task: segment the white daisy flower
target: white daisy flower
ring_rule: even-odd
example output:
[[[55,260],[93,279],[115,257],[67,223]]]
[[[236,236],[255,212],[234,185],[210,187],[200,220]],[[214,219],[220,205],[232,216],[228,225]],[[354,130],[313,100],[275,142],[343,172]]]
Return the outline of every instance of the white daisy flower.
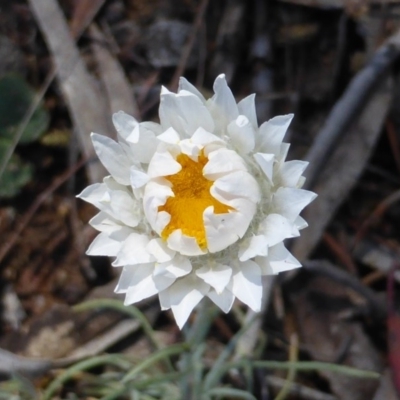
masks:
[[[162,88],[159,112],[160,124],[147,122],[139,123],[132,117],[120,111],[112,116],[118,135],[118,142],[94,133],[92,139],[96,153],[110,174],[102,183],[91,185],[78,196],[101,210],[89,223],[100,232],[89,248],[86,254],[116,257],[113,266],[122,267],[122,272],[115,292],[125,293],[125,304],[130,305],[158,293],[162,310],[171,309],[180,328],[184,325],[194,307],[206,296],[225,312],[229,312],[236,297],[255,311],[260,311],[262,295],[262,276],[273,274],[299,267],[299,263],[283,245],[284,239],[295,237],[308,224],[298,215],[316,196],[313,192],[300,189],[305,179],[301,176],[308,163],[301,161],[285,161],[289,144],[281,142],[294,115],[277,116],[258,127],[253,95],[248,96],[237,104],[223,74],[214,83],[214,96],[207,100],[185,79],[181,77],[178,94]]]

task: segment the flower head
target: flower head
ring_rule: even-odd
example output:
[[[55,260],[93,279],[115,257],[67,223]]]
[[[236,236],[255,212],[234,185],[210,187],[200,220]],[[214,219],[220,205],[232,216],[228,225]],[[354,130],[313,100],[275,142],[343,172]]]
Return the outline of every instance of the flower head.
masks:
[[[160,124],[148,122],[139,123],[132,117],[122,112],[113,115],[113,121],[118,133],[118,142],[97,134],[92,134],[93,145],[98,156],[110,174],[103,182],[89,186],[78,196],[101,210],[89,223],[100,232],[89,248],[86,254],[116,257],[113,266],[122,267],[122,272],[115,292],[125,293],[125,304],[129,305],[158,293],[162,310],[171,309],[179,326],[183,326],[194,307],[206,296],[225,312],[229,311],[236,297],[255,311],[260,311],[262,295],[262,276],[273,274],[299,267],[299,263],[284,247],[282,240],[296,236],[308,225],[299,215],[302,209],[315,198],[315,193],[300,189],[305,179],[301,176],[308,163],[301,161],[285,161],[289,146],[282,141],[293,115],[275,117],[258,127],[253,95],[247,97],[237,104],[224,78],[221,74],[214,83],[214,96],[207,101],[195,87],[181,77],[178,94],[162,89],[159,113]]]

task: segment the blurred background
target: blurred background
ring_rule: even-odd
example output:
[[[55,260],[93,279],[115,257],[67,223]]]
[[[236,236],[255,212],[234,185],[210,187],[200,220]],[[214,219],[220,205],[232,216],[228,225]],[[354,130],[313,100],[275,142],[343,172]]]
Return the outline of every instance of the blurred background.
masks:
[[[0,399],[218,399],[395,400],[400,398],[400,318],[398,285],[400,281],[400,89],[398,75],[400,68],[400,0],[0,0]],[[115,138],[110,116],[121,109],[138,119],[156,121],[161,85],[176,92],[180,75],[185,77],[207,97],[211,97],[213,80],[223,72],[237,100],[255,92],[259,124],[278,114],[296,114],[284,141],[291,142],[289,158],[309,160],[306,186],[320,195],[304,214],[310,226],[289,246],[305,267],[266,281],[264,312],[255,317],[238,303],[229,315],[216,315],[210,327],[196,337],[196,315],[184,332],[180,332],[168,312],[160,312],[156,299],[151,299],[126,312],[120,305],[122,299],[113,293],[118,272],[105,257],[87,257],[84,252],[97,233],[86,223],[95,213],[94,208],[74,198],[86,185],[100,181],[106,173],[95,157],[89,135],[92,131]]]

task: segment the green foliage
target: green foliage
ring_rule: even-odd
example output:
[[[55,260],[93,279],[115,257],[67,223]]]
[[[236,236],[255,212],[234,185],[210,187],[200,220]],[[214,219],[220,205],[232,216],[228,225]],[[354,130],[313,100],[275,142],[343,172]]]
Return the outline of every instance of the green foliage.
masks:
[[[32,103],[35,95],[33,89],[21,78],[17,75],[13,74],[9,74],[0,79],[0,138],[12,140],[20,124]],[[35,110],[32,117],[25,128],[20,139],[20,144],[25,144],[30,143],[36,140],[47,130],[49,123],[49,115],[46,109],[42,105]]]
[[[27,114],[34,100],[35,93],[31,87],[21,78],[17,75],[13,74],[8,74],[0,79],[0,164],[6,160],[6,156],[9,150],[13,148],[15,139],[22,122]],[[6,167],[3,173],[0,177],[0,197],[5,198],[9,198],[15,196],[24,185],[31,180],[33,173],[33,167],[31,164],[24,162],[14,153],[8,162]],[[34,141],[46,132],[49,125],[49,115],[46,109],[41,105],[33,112],[32,117],[23,128],[19,141],[20,144],[27,144]]]
[[[29,182],[32,177],[33,171],[33,167],[28,163],[24,163],[18,155],[13,154],[3,174],[0,179],[0,197],[5,198],[9,198],[15,196],[24,185]],[[8,149],[10,145],[10,141],[6,139],[0,138],[0,160],[3,160]]]
[[[345,366],[319,362],[261,361],[246,359],[232,360],[237,342],[248,330],[254,320],[249,322],[239,330],[210,367],[206,367],[204,362],[206,345],[205,341],[212,322],[218,310],[207,303],[200,305],[196,322],[186,330],[186,341],[165,347],[160,346],[155,339],[154,332],[146,317],[137,308],[124,306],[120,301],[111,299],[96,299],[75,306],[74,311],[81,312],[98,308],[112,309],[128,315],[140,322],[146,336],[155,349],[153,353],[144,359],[137,359],[120,354],[107,354],[94,357],[78,362],[62,372],[50,383],[43,393],[42,400],[53,400],[69,382],[78,376],[82,379],[79,386],[84,391],[79,398],[88,397],[104,400],[170,400],[186,399],[201,400],[234,399],[255,400],[251,385],[245,389],[235,388],[224,382],[230,371],[249,370],[251,374],[254,369],[277,369],[299,371],[317,371],[326,370],[361,378],[379,378],[379,374],[369,371],[363,371]],[[101,373],[90,373],[92,369],[101,366],[108,367]],[[81,375],[84,370],[87,375]]]

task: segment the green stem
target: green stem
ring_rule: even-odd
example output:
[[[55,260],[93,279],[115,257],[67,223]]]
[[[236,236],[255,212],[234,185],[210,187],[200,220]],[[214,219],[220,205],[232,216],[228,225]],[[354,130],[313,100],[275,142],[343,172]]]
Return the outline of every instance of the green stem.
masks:
[[[230,369],[237,368],[244,368],[249,361],[253,368],[275,369],[288,370],[293,369],[296,371],[329,371],[350,376],[368,379],[380,379],[380,374],[374,371],[361,370],[353,367],[315,361],[300,361],[296,362],[284,361],[285,362],[277,361],[258,361],[240,360],[234,362],[228,363],[221,366],[215,373],[211,383],[218,382]],[[210,384],[208,388],[212,387]]]
[[[126,383],[133,379],[140,372],[148,368],[157,362],[171,356],[179,354],[187,350],[188,350],[189,346],[185,343],[181,343],[183,344],[172,345],[157,352],[152,355],[138,365],[132,369],[126,374],[122,380],[122,383]]]
[[[120,366],[123,358],[121,355],[104,355],[96,357],[91,358],[78,363],[74,365],[68,369],[60,375],[54,380],[50,384],[45,391],[43,395],[42,400],[50,400],[55,391],[59,389],[65,382],[69,380],[73,377],[78,373],[82,371],[88,370],[102,365],[109,364]]]
[[[190,345],[190,351],[183,354],[179,363],[181,371],[192,369],[196,370],[195,366],[199,354],[201,355],[204,349],[203,347],[205,338],[209,330],[214,319],[219,312],[219,311],[211,301],[207,298],[204,298],[197,309],[197,315],[194,324],[191,326],[186,338],[187,341]],[[180,385],[182,398],[196,400],[198,395],[201,395],[197,388],[201,386],[201,376],[198,374],[194,374],[194,378],[192,382],[186,378],[180,380]]]
[[[291,386],[295,379],[296,373],[296,369],[292,365],[298,361],[298,338],[296,334],[292,334],[290,339],[289,358],[290,363],[291,362],[292,366],[289,370],[285,383],[281,390],[279,392],[275,400],[285,400],[290,391]]]

